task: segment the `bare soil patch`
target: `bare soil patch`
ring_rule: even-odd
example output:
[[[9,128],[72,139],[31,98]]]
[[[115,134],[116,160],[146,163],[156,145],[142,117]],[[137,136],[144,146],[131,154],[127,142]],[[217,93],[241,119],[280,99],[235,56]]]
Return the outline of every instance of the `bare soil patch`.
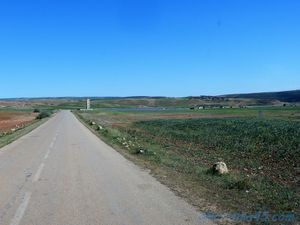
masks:
[[[12,130],[13,129],[21,128],[30,123],[35,119],[36,115],[35,113],[14,112],[13,112],[0,112],[0,132],[7,132]]]

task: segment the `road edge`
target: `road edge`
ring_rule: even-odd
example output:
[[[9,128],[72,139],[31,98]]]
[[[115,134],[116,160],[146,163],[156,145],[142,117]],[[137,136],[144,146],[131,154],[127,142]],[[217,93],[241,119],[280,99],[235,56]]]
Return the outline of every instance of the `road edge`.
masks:
[[[128,152],[124,151],[121,147],[111,142],[95,130],[75,112],[71,111],[76,118],[81,123],[97,137],[106,144],[112,148],[121,155],[128,160],[133,163],[141,169],[150,173],[149,174],[160,183],[165,186],[178,197],[183,199],[186,202],[195,208],[199,213],[205,217],[207,213],[215,213],[217,214],[223,211],[217,206],[205,199],[201,199],[201,203],[196,204],[190,196],[190,191],[184,188],[178,181],[180,175],[179,173],[168,168],[163,166],[157,167],[150,162],[136,157]],[[215,224],[225,225],[229,224],[233,224],[233,222],[228,220],[220,220],[211,221]],[[191,183],[193,183],[192,177],[186,177],[184,181]]]
[[[31,123],[23,128],[20,129],[12,133],[6,135],[2,137],[0,137],[0,152],[2,148],[12,143],[22,137],[39,127],[53,117],[53,116],[39,120],[35,120]]]

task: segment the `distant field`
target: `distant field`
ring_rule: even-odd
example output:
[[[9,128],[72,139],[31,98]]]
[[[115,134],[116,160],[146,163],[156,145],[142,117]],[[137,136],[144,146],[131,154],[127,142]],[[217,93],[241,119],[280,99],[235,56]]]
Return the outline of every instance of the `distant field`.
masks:
[[[88,123],[95,122],[91,127],[109,142],[116,145],[140,159],[150,162],[159,167],[165,167],[175,171],[183,176],[193,177],[193,191],[201,190],[207,198],[232,209],[255,210],[287,211],[294,210],[299,212],[300,162],[300,107],[265,107],[263,108],[239,109],[182,110],[143,111],[131,110],[111,110],[77,111],[78,116]],[[231,171],[230,175],[221,177],[212,175],[207,172],[212,164],[221,160],[226,161]],[[191,202],[197,205],[196,197]],[[192,194],[183,193],[184,197]],[[178,184],[183,187],[188,184]],[[207,191],[202,191],[204,186]]]
[[[136,108],[159,107],[166,107],[185,108],[201,106],[213,106],[217,107],[221,106],[234,107],[244,106],[267,105],[282,105],[282,103],[278,101],[270,100],[270,101],[251,99],[228,98],[220,97],[205,97],[201,98],[189,97],[184,97],[180,98],[123,98],[111,99],[107,98],[103,99],[91,99],[91,104],[92,108]],[[57,107],[62,108],[69,108],[73,109],[80,108],[85,108],[87,102],[83,99],[84,100],[65,102],[57,105]]]
[[[272,106],[293,105],[295,106],[300,104],[300,90],[294,90],[292,91],[264,93],[236,94],[232,94],[220,96],[203,96],[172,97],[156,96],[157,97],[145,96],[120,97],[78,97],[36,98],[22,98],[0,99],[0,110],[7,107],[9,108],[24,109],[28,108],[55,109],[78,109],[86,107],[86,99],[89,98],[91,101],[91,108],[148,108],[155,107],[178,108],[185,108],[202,106],[213,107],[233,107],[256,106],[265,106],[267,105]]]
[[[299,106],[300,100],[300,91],[290,91],[292,92],[261,93],[241,95],[213,96],[201,96],[179,97],[154,97],[146,96],[124,97],[72,97],[50,98],[37,98],[29,99],[31,98],[17,99],[0,99],[0,109],[8,107],[9,108],[24,109],[29,108],[52,109],[84,109],[86,106],[86,98],[91,99],[91,107],[95,109],[112,108],[135,108],[140,109],[155,108],[159,107],[168,109],[175,108],[194,108],[203,107],[212,108],[225,107],[230,108],[261,106],[281,106],[286,105]]]
[[[6,132],[20,128],[21,128],[31,123],[35,118],[37,114],[29,112],[25,112],[9,111],[0,111],[0,133],[2,132]]]

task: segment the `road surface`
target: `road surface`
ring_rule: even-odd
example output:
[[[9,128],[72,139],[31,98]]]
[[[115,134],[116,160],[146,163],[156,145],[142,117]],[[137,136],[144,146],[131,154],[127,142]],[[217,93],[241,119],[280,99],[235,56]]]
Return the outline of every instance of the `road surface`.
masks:
[[[70,111],[62,111],[35,130],[0,150],[0,225],[153,225],[209,224],[208,222],[198,218],[199,214],[194,208],[172,193],[169,189],[158,182],[146,172],[126,159],[110,147],[104,143],[79,122]]]

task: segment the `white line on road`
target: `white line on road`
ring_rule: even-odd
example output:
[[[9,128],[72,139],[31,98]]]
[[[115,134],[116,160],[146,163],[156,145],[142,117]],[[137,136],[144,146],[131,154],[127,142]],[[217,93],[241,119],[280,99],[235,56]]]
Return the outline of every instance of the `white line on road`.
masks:
[[[30,192],[26,192],[23,199],[22,200],[22,201],[13,218],[10,224],[11,225],[19,225],[20,222],[24,214],[29,202],[31,197],[31,193]]]
[[[50,148],[46,153],[45,158],[44,156],[45,161],[49,156],[50,152]]]
[[[53,148],[54,146],[54,141],[52,141],[50,145],[50,148]]]
[[[42,163],[39,168],[37,172],[34,177],[33,182],[37,182],[39,179],[41,174],[44,167],[44,163]]]

